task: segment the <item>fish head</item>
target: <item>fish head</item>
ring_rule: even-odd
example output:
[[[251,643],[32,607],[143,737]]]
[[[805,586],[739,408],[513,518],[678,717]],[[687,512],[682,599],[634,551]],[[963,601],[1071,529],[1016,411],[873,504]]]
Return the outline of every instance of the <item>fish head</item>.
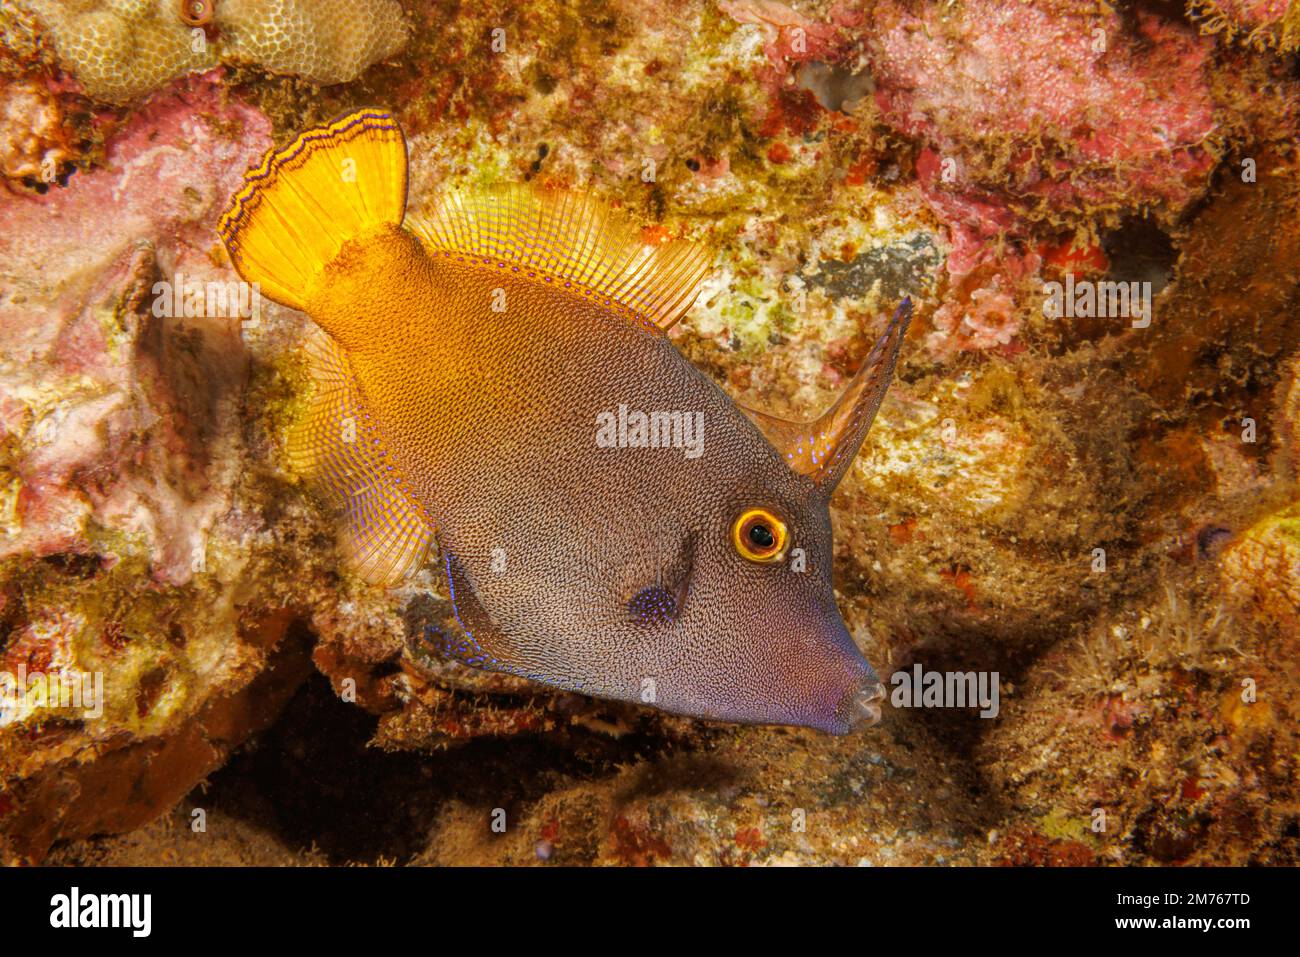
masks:
[[[910,311],[905,304],[841,399],[817,422],[798,424],[752,414],[735,406],[725,423],[725,449],[703,459],[705,471],[680,460],[629,506],[626,497],[584,544],[520,580],[549,583],[505,602],[498,591],[495,606],[517,608],[505,630],[516,637],[507,659],[526,664],[516,674],[602,696],[645,703],[679,714],[732,722],[807,726],[836,734],[876,723],[885,690],[851,636],[838,609],[833,586],[832,493],[853,462],[890,379]]]
[[[864,363],[835,404],[813,423],[794,423],[750,411],[749,416],[760,434],[751,444],[762,452],[738,480],[722,485],[718,508],[699,510],[700,521],[691,538],[692,569],[681,597],[676,646],[686,651],[679,684],[656,690],[670,710],[741,722],[803,725],[838,734],[878,722],[885,690],[848,631],[835,601],[832,577],[833,551],[829,506],[832,493],[852,465],[887,391],[911,314],[911,300],[904,300]]]
[[[832,581],[832,536],[826,489],[791,474],[775,457],[768,469],[753,469],[742,482],[714,493],[713,507],[697,510],[674,526],[659,524],[653,545],[624,565],[635,573],[615,583],[608,600],[621,625],[612,653],[624,659],[618,666],[606,659],[604,668],[622,676],[621,687],[632,690],[638,699],[676,713],[731,722],[806,726],[839,734],[877,722],[884,689],[849,633],[836,604]]]

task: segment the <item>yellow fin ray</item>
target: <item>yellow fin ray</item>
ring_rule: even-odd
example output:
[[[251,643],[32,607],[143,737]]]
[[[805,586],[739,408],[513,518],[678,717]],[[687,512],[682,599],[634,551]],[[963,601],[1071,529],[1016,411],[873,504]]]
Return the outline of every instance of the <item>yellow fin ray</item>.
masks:
[[[357,575],[374,584],[390,584],[401,579],[426,557],[434,537],[434,523],[405,486],[395,465],[385,452],[354,381],[344,353],[323,333],[315,332],[305,345],[315,389],[310,408],[289,430],[286,452],[291,466],[306,477],[329,503],[341,511],[345,519],[342,546]]]
[[[393,116],[378,110],[358,110],[322,127],[304,132],[282,149],[268,151],[259,166],[247,172],[244,183],[217,227],[235,268],[247,282],[258,282],[266,296],[294,308],[303,310],[313,281],[347,241],[382,223],[400,224],[406,206],[407,160],[404,136]]]
[[[445,193],[428,217],[409,217],[409,224],[430,250],[495,265],[509,265],[540,279],[571,284],[662,329],[668,329],[690,308],[712,263],[713,250],[706,246],[678,239],[653,246],[644,242],[636,224],[581,193],[558,190],[541,191],[525,186],[513,185],[482,191],[466,191]]]

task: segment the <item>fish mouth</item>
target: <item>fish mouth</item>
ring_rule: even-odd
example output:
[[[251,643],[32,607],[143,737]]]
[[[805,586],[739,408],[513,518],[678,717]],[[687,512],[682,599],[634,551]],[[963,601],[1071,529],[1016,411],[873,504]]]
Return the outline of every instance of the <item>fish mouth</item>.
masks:
[[[666,703],[660,706],[672,712],[689,715],[706,720],[747,724],[803,727],[838,736],[860,732],[873,727],[881,721],[887,689],[864,661],[861,668],[855,670],[847,683],[840,683],[837,689],[825,689],[823,694],[796,703],[776,696],[738,702],[715,698]]]
[[[806,716],[791,722],[813,728],[838,736],[864,731],[878,724],[882,717],[882,704],[886,696],[885,686],[869,671],[840,696],[835,706],[816,716]]]
[[[874,726],[880,721],[882,714],[881,704],[886,696],[884,685],[878,681],[874,681],[851,693],[845,709],[848,726],[850,731],[864,730]]]

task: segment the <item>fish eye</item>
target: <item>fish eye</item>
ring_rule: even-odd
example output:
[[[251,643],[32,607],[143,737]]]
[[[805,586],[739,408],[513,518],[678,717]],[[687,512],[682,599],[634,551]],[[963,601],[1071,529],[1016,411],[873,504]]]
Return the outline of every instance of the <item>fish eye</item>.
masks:
[[[732,527],[732,542],[737,551],[748,560],[761,563],[777,561],[783,556],[788,538],[788,532],[785,523],[769,510],[761,508],[751,508],[738,517]]]

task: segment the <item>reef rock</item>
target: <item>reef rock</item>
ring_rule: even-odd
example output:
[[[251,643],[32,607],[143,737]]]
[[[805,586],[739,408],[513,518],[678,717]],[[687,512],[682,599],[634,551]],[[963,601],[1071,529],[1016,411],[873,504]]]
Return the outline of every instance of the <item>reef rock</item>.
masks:
[[[190,0],[190,10],[176,0],[21,0],[37,14],[51,35],[61,64],[93,99],[110,104],[128,104],[186,73],[204,71],[222,62],[254,64],[272,72],[297,75],[313,82],[327,84],[351,81],[374,62],[394,55],[406,41],[407,29],[400,6],[393,0],[209,0]]]
[[[1295,863],[1295,727],[1297,420],[1298,83],[1280,56],[1236,42],[1249,24],[1287,38],[1291,4],[1218,5],[1242,30],[1201,33],[1176,4],[1128,9],[1049,0],[1007,9],[995,3],[689,1],[670,17],[643,3],[407,4],[397,28],[392,3],[218,2],[202,56],[170,5],[25,0],[44,15],[66,79],[14,29],[0,71],[0,158],[20,183],[34,165],[78,165],[77,173],[0,195],[0,672],[102,674],[104,715],[12,699],[0,731],[0,841],[7,859],[104,860],[236,860],[257,821],[255,860],[561,863]],[[893,304],[910,294],[918,317],[875,429],[835,500],[837,590],[849,629],[884,676],[921,667],[1001,676],[998,713],[894,706],[867,739],[704,724],[582,698],[461,666],[438,652],[457,632],[434,562],[391,590],[364,586],[340,564],[333,524],[285,463],[280,439],[304,398],[303,316],[267,303],[254,318],[207,298],[207,285],[235,280],[212,226],[248,163],[301,128],[361,104],[393,108],[410,138],[412,209],[447,188],[524,181],[589,190],[643,222],[647,238],[709,238],[718,249],[716,276],[673,336],[683,352],[745,404],[800,419],[821,410],[860,363]],[[1151,317],[1045,315],[1045,282],[1151,281]],[[200,805],[228,825],[196,843],[177,839]],[[177,74],[237,60],[328,87],[237,69],[171,81]],[[499,841],[486,833],[487,811],[509,805],[512,827]],[[85,103],[126,104],[173,81],[141,108],[87,111]],[[158,55],[130,65],[140,43],[160,43]],[[238,750],[257,733],[273,744]]]

